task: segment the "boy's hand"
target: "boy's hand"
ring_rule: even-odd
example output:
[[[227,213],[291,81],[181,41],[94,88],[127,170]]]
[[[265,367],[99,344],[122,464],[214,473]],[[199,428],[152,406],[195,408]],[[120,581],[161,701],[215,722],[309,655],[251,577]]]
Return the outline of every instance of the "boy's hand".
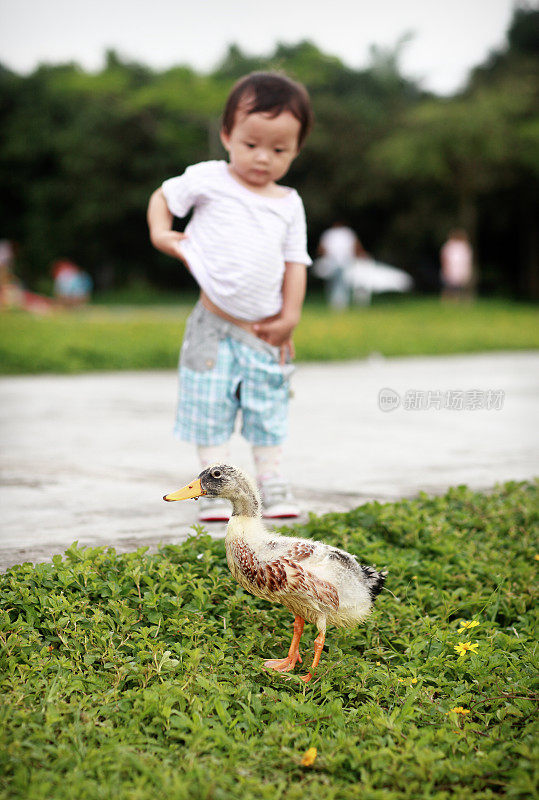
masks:
[[[155,248],[172,257],[180,260],[186,263],[180,247],[181,241],[186,238],[186,234],[172,230],[173,222],[173,216],[168,207],[162,188],[160,188],[153,192],[148,205],[147,216],[151,242]]]
[[[180,232],[169,230],[163,230],[152,234],[151,241],[155,248],[168,255],[181,260],[184,261],[184,257],[180,245],[181,241],[187,238],[186,234]]]
[[[295,358],[295,347],[292,338],[290,338],[280,346],[280,359],[279,363],[282,366]]]
[[[295,349],[292,340],[292,334],[297,322],[289,320],[283,317],[277,317],[272,319],[254,324],[253,328],[256,335],[260,338],[272,345],[279,348],[281,353],[280,360],[281,365],[286,363],[287,357],[293,359],[295,355]]]

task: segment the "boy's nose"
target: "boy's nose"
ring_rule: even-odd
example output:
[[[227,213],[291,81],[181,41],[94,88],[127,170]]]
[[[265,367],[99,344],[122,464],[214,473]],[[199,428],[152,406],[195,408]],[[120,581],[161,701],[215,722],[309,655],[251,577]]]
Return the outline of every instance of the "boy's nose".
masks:
[[[256,157],[256,161],[259,163],[267,163],[269,160],[269,155],[268,151],[261,149],[257,151]]]

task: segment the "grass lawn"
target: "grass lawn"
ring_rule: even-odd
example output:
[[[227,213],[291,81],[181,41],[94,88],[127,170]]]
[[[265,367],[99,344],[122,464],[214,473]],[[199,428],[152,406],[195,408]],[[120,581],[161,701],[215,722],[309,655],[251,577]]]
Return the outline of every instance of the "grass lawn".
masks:
[[[490,798],[532,798],[537,789],[533,776],[537,726],[533,681],[537,678],[534,582],[537,569],[537,486],[512,483],[484,495],[459,486],[442,497],[363,506],[348,513],[313,517],[296,532],[345,547],[366,563],[389,569],[388,589],[379,596],[373,616],[353,632],[330,629],[316,680],[305,686],[296,674],[282,675],[261,671],[262,659],[286,654],[291,634],[290,613],[251,596],[236,585],[227,569],[222,541],[214,541],[200,530],[184,544],[165,547],[152,556],[143,551],[118,556],[112,549],[70,549],[51,564],[21,565],[0,576],[1,685],[0,726],[0,798],[32,800],[127,799],[320,800],[486,800]],[[305,661],[311,658],[314,627],[306,626],[302,651]],[[301,764],[305,751],[317,747],[317,758],[309,767]]]
[[[533,349],[539,347],[539,329],[536,306],[505,301],[482,300],[472,305],[442,305],[437,298],[425,299],[398,298],[392,301],[378,302],[367,308],[356,308],[341,312],[333,312],[316,300],[308,301],[295,336],[298,361],[363,358],[374,352],[389,356],[447,354],[484,351]],[[96,370],[172,368],[176,365],[186,319],[193,303],[152,307],[129,307],[97,305],[76,313],[59,312],[47,317],[31,316],[23,312],[5,312],[0,315],[0,374],[67,373]]]

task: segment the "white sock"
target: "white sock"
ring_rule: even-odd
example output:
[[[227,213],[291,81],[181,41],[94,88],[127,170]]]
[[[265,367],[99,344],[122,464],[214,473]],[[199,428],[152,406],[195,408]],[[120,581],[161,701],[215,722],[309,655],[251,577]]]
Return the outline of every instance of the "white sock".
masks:
[[[272,446],[253,446],[252,450],[257,476],[257,481],[259,485],[267,481],[282,477],[282,458],[283,450],[282,445]]]
[[[202,469],[205,469],[209,466],[215,464],[225,464],[229,462],[229,449],[228,442],[224,444],[211,446],[197,446],[198,454]]]

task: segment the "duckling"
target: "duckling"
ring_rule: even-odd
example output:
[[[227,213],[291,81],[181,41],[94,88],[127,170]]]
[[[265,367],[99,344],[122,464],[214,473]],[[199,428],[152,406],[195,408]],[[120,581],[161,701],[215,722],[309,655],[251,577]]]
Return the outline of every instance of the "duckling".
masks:
[[[343,627],[353,627],[365,618],[371,610],[375,599],[383,587],[387,572],[378,572],[373,567],[360,565],[354,556],[341,549],[314,540],[283,536],[274,531],[268,531],[262,522],[260,497],[255,482],[239,468],[224,464],[216,464],[202,471],[197,479],[181,489],[163,497],[167,502],[204,496],[226,498],[234,507],[226,529],[225,546],[228,566],[232,574],[240,585],[255,596],[284,605],[294,614],[293,638],[286,658],[264,661],[264,668],[285,672],[292,670],[300,659],[299,646],[305,622],[314,623],[319,631],[314,643],[314,656],[309,672],[301,677],[306,682],[310,681],[319,661],[324,646],[327,624]]]

